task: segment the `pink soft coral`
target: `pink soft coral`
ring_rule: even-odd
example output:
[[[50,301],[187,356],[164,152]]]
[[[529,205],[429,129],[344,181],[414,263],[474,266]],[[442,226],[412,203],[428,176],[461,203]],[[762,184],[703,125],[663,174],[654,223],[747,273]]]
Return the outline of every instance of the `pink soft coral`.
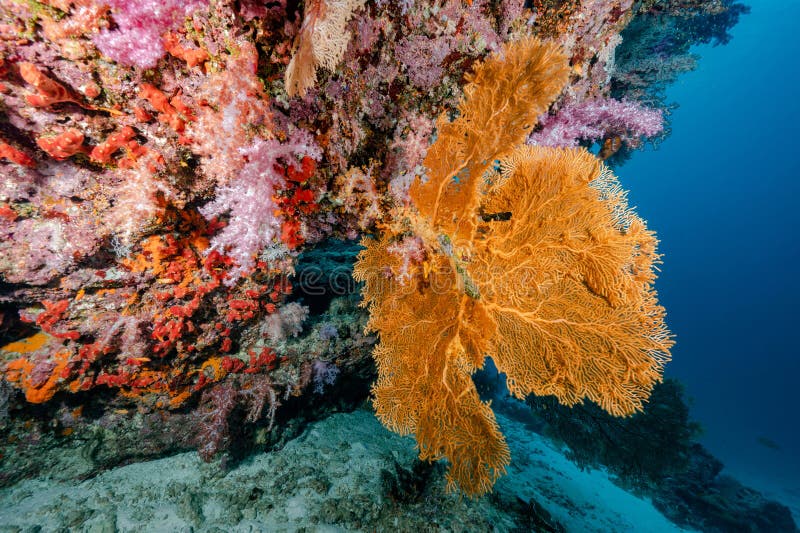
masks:
[[[162,38],[164,33],[180,25],[182,21],[195,10],[208,4],[208,0],[104,0],[113,10],[113,17],[118,29],[104,30],[92,39],[102,53],[119,63],[129,66],[137,66],[143,68],[152,68],[166,52]]]
[[[249,146],[257,136],[271,137],[274,129],[269,95],[264,92],[263,84],[257,75],[258,63],[258,52],[255,46],[243,39],[239,39],[232,47],[231,53],[226,59],[224,69],[209,76],[195,96],[197,100],[208,103],[213,102],[213,106],[200,104],[196,120],[187,125],[187,135],[194,140],[193,152],[201,156],[201,167],[205,176],[212,177],[217,184],[223,184],[237,175],[245,162],[239,152],[242,147]]]
[[[555,115],[546,116],[540,120],[543,128],[530,136],[529,144],[554,147],[576,147],[580,141],[595,142],[614,135],[631,147],[637,147],[642,138],[654,137],[663,131],[663,118],[661,110],[646,108],[635,102],[617,100],[610,98],[596,98],[577,102],[573,101],[565,103]]]
[[[276,170],[279,160],[289,167],[301,168],[298,157],[306,155],[319,161],[321,152],[309,135],[301,135],[299,131],[285,145],[275,140],[258,140],[249,147],[241,150],[241,155],[248,161],[237,177],[226,184],[217,188],[215,199],[201,208],[201,213],[208,219],[230,212],[229,224],[212,239],[209,251],[216,250],[225,253],[236,261],[237,265],[230,273],[229,283],[233,283],[255,265],[254,256],[268,246],[280,242],[283,220],[276,212],[279,208],[274,199],[275,193],[285,185],[285,177]]]

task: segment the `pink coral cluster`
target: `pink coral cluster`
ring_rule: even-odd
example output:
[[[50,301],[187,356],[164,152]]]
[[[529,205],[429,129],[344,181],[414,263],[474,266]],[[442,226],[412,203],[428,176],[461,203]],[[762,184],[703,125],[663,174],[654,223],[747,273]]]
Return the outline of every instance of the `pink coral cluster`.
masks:
[[[248,162],[235,179],[217,189],[215,199],[201,208],[201,213],[209,220],[229,213],[230,223],[212,239],[209,251],[224,252],[236,262],[226,283],[233,284],[253,267],[256,255],[267,247],[280,245],[285,220],[279,213],[279,206],[275,198],[280,190],[286,186],[286,175],[277,169],[279,161],[291,168],[300,168],[300,160],[304,155],[318,160],[321,154],[317,146],[307,136],[297,132],[293,140],[285,144],[272,140],[259,140],[251,146],[241,150],[241,154]]]
[[[121,64],[143,68],[152,68],[166,53],[163,37],[165,33],[181,24],[185,18],[197,9],[207,6],[209,0],[103,0],[103,3],[109,5],[113,10],[113,18],[117,28],[103,30],[93,38],[95,44],[108,57]]]
[[[663,131],[663,114],[661,110],[648,108],[632,101],[621,101],[610,98],[595,98],[579,102],[566,102],[555,115],[546,115],[540,119],[541,129],[533,133],[529,139],[529,144],[556,147],[567,147],[576,146],[582,141],[591,143],[609,138],[617,137],[633,149],[638,146],[643,138],[653,138]]]

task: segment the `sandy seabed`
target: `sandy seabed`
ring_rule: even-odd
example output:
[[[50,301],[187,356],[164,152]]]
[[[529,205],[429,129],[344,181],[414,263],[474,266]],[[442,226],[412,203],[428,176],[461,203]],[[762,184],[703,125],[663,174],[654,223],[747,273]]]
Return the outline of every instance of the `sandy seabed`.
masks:
[[[615,486],[603,471],[582,472],[546,439],[503,415],[497,417],[512,449],[512,462],[508,474],[499,480],[492,495],[474,501],[444,491],[444,467],[433,467],[424,486],[415,495],[398,488],[414,467],[416,454],[412,438],[398,436],[384,429],[370,410],[363,409],[335,415],[310,425],[303,434],[279,450],[253,455],[224,472],[218,463],[204,464],[194,452],[119,467],[87,480],[69,483],[34,478],[0,490],[0,531],[50,531],[63,529],[96,532],[131,531],[247,531],[251,532],[296,531],[520,531],[534,528],[526,502],[536,500],[549,515],[550,523],[559,523],[568,531],[644,531],[655,532],[682,531],[660,514],[650,503]]]

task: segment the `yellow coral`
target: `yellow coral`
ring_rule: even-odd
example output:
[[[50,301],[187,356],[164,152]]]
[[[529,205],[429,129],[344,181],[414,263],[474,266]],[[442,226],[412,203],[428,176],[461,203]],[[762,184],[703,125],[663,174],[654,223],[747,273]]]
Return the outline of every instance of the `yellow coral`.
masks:
[[[481,205],[485,213],[511,213],[510,220],[485,223],[476,234],[469,271],[474,273],[482,304],[498,326],[490,351],[500,371],[507,374],[510,391],[521,398],[530,393],[556,395],[562,403],[572,405],[588,397],[613,415],[628,415],[641,408],[654,383],[658,380],[671,343],[652,287],[656,240],[641,220],[628,210],[620,196],[602,197],[615,181],[594,156],[584,150],[522,147],[513,155],[518,159],[512,170],[505,159],[500,162],[508,175],[487,189]]]
[[[612,175],[586,150],[520,147],[536,118],[560,90],[566,78],[566,62],[552,46],[532,39],[508,47],[476,68],[455,122],[439,121],[439,136],[427,154],[428,181],[417,181],[410,191],[416,209],[402,214],[380,240],[366,240],[354,276],[364,282],[364,303],[370,307],[369,330],[380,332],[381,340],[374,353],[380,375],[373,389],[376,414],[388,428],[404,434],[415,433],[422,459],[450,461],[449,484],[475,496],[489,491],[511,458],[489,405],[480,401],[470,375],[491,355],[514,395],[553,394],[569,406],[588,397],[614,415],[627,415],[641,408],[668,357],[671,341],[652,287],[656,239],[625,204],[625,195]],[[396,276],[403,261],[392,246],[407,231],[423,241],[425,255],[410,278]]]
[[[31,336],[5,345],[0,347],[0,351],[7,352],[13,352],[21,354],[25,354],[35,352],[53,339],[45,333],[40,331]]]

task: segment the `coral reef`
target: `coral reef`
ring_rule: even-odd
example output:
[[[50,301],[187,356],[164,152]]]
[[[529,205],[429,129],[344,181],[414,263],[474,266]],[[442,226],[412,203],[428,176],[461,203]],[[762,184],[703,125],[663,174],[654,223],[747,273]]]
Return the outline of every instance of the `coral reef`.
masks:
[[[615,98],[628,98],[645,106],[660,108],[665,111],[664,131],[669,132],[668,118],[669,112],[677,104],[667,102],[666,88],[677,80],[680,75],[696,68],[699,56],[691,50],[691,46],[700,44],[723,45],[730,40],[729,30],[737,23],[740,16],[749,12],[750,8],[736,0],[650,0],[637,3],[634,16],[620,34],[621,40],[615,51],[613,69],[610,73],[607,86],[608,94]],[[628,152],[627,147],[621,147],[620,156],[616,160],[623,162]],[[658,142],[661,137],[656,137],[653,141]]]
[[[181,25],[184,19],[197,9],[207,5],[207,0],[177,1],[155,1],[139,0],[133,1],[107,0],[104,4],[113,9],[114,29],[104,29],[92,39],[102,53],[120,64],[149,68],[156,66],[158,60],[166,54],[168,45],[174,56],[175,45],[169,46],[169,41],[161,36]]]
[[[686,468],[663,480],[663,484],[652,491],[653,505],[672,521],[680,526],[696,528],[703,531],[739,531],[744,530],[794,533],[799,530],[789,508],[744,485],[730,476],[722,473],[723,464],[698,443],[694,443],[689,456],[690,462]]]
[[[341,61],[350,39],[346,26],[356,10],[362,7],[364,0],[309,0],[305,5],[303,22],[295,39],[294,52],[285,72],[285,88],[289,96],[304,95],[316,82],[316,69],[322,67],[333,72]]]
[[[636,410],[656,380],[669,344],[651,288],[655,240],[628,210],[614,180],[582,146],[612,161],[665,135],[662,85],[692,66],[687,54],[692,42],[721,42],[745,7],[727,0],[574,1],[334,0],[283,1],[17,0],[0,3],[0,351],[0,422],[9,428],[0,483],[52,468],[51,456],[36,451],[63,442],[91,442],[89,465],[77,475],[91,475],[114,464],[196,447],[207,460],[243,443],[271,442],[319,405],[351,407],[365,398],[374,372],[367,355],[376,338],[361,331],[367,316],[355,307],[357,288],[351,275],[356,240],[367,234],[383,233],[372,279],[426,290],[434,281],[456,282],[459,291],[437,294],[441,321],[463,308],[464,325],[444,360],[462,365],[449,374],[476,414],[470,422],[490,437],[491,459],[481,467],[463,446],[452,450],[422,418],[397,425],[417,432],[427,458],[462,459],[452,474],[470,492],[485,492],[507,461],[507,448],[468,379],[487,343],[512,377],[515,394],[555,392],[568,404],[590,397],[617,415]],[[545,377],[537,382],[515,354],[521,349],[501,342],[516,326],[497,295],[503,290],[493,272],[517,257],[496,261],[489,248],[533,237],[560,241],[525,265],[550,273],[533,281],[554,300],[530,294],[519,313],[536,301],[551,324],[541,335],[562,338],[546,348]],[[536,229],[543,212],[557,218],[554,206],[528,212],[552,188],[575,181],[574,196],[552,196],[559,209],[585,205],[585,212],[547,230]],[[589,309],[618,334],[586,337],[559,320],[587,317]],[[609,378],[597,379],[586,346],[606,346]],[[375,392],[385,391],[389,372],[380,348],[375,354],[381,376]],[[525,142],[577,147],[564,151],[518,147]],[[558,170],[556,182],[532,182],[543,168]],[[587,238],[603,250],[581,249],[581,260],[567,253],[588,244]],[[372,319],[387,347],[392,333]],[[644,334],[622,335],[635,324]]]

